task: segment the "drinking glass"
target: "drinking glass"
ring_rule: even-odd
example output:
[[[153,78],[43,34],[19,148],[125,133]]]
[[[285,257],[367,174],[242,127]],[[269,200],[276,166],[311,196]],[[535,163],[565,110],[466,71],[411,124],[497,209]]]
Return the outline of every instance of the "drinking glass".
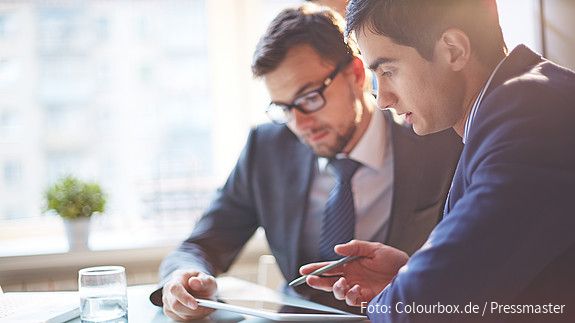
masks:
[[[81,320],[84,322],[127,322],[128,305],[127,296],[127,288],[125,271],[124,267],[118,266],[100,266],[81,269],[79,272],[78,282],[80,298]]]

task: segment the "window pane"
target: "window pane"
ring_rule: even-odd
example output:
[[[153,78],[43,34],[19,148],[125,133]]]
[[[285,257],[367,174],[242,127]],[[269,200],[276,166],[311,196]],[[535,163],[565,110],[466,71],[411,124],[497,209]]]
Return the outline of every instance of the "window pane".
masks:
[[[66,1],[0,1],[0,181],[0,255],[64,252],[68,249],[60,217],[43,211],[45,189],[61,177],[68,174],[100,183],[107,195],[107,209],[104,215],[93,218],[90,245],[93,249],[126,248],[178,241],[186,236],[235,162],[251,125],[264,121],[268,97],[261,83],[253,80],[250,74],[250,59],[257,41],[273,17],[285,6],[299,4],[300,0],[118,0]]]

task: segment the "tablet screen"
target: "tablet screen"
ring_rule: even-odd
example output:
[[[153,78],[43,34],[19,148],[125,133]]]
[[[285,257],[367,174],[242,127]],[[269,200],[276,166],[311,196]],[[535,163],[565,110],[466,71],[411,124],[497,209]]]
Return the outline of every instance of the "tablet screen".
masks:
[[[272,313],[287,314],[316,314],[343,315],[347,314],[337,312],[325,311],[301,307],[289,305],[287,305],[269,301],[228,299],[220,299],[217,301],[224,303],[232,305],[250,308],[252,309],[264,311]]]

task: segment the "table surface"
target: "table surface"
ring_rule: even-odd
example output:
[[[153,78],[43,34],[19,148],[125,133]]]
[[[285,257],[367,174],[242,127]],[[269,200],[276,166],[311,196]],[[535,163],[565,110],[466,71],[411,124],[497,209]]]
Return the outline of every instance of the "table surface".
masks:
[[[326,306],[283,294],[263,286],[232,277],[222,277],[217,279],[219,295],[223,297],[243,298],[244,297],[253,299],[254,295],[263,300],[275,301],[297,306],[304,306],[316,309],[334,310]],[[153,305],[149,300],[149,295],[157,287],[154,285],[128,286],[128,320],[131,322],[145,323],[146,322],[174,322],[162,313],[162,309]],[[262,318],[245,315],[222,310],[217,310],[208,317],[194,322],[224,322],[226,323],[239,322],[261,323],[274,321]],[[80,317],[67,322],[81,322]]]

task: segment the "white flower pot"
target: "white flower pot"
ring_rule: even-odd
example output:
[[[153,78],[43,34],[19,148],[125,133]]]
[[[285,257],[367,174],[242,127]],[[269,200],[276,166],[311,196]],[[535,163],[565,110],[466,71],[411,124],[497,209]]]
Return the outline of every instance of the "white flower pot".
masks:
[[[74,251],[89,250],[88,245],[90,229],[90,217],[83,217],[76,219],[64,219],[64,221],[69,247],[69,251]]]

